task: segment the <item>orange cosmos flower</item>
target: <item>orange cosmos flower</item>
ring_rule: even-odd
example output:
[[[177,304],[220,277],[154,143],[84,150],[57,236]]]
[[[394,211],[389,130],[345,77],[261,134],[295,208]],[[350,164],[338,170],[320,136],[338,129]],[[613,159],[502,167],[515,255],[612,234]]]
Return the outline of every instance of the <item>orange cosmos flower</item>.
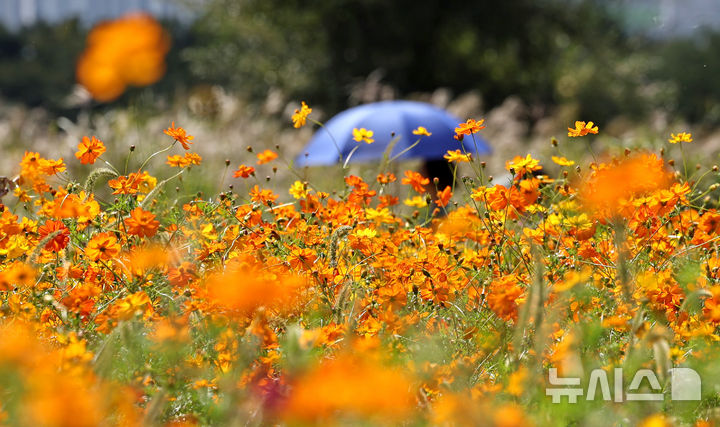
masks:
[[[401,420],[408,416],[414,405],[413,389],[412,382],[400,370],[382,366],[379,361],[369,359],[377,358],[369,354],[343,354],[332,360],[327,360],[296,379],[291,391],[285,410],[285,417],[290,420],[313,422],[326,421],[334,414],[340,413],[358,417],[372,418],[376,416],[378,421]]]
[[[103,261],[109,260],[115,257],[119,254],[121,248],[115,235],[109,232],[103,232],[95,235],[88,243],[85,249],[85,254],[91,261],[105,260]]]
[[[591,121],[589,122],[579,121],[575,121],[575,128],[568,128],[568,137],[575,137],[584,136],[588,134],[598,134],[598,127],[593,125],[595,124]]]
[[[115,20],[102,23],[93,28],[88,36],[86,48],[78,62],[76,71],[78,82],[87,89],[95,99],[104,102],[111,101],[120,96],[128,85],[137,86],[146,86],[159,80],[165,72],[165,56],[169,49],[170,43],[168,35],[153,17],[146,14],[131,14]]]
[[[278,157],[278,154],[270,150],[266,150],[262,152],[257,154],[258,161],[257,164],[260,165],[265,164],[270,162]]]
[[[40,240],[44,239],[48,236],[59,231],[60,233],[49,241],[44,248],[51,251],[57,252],[65,248],[69,241],[70,230],[60,221],[51,220],[47,220],[44,225],[43,225],[38,228],[38,232]]]
[[[181,127],[175,128],[174,120],[168,129],[164,130],[164,133],[170,136],[176,140],[174,141],[180,142],[184,149],[188,150],[190,145],[193,143],[189,141],[194,140],[194,136],[186,134],[186,130]]]
[[[312,111],[312,109],[306,105],[306,104],[303,100],[301,103],[301,109],[295,109],[294,113],[292,117],[293,126],[296,128],[300,128],[306,124],[306,120],[309,115]]]
[[[160,224],[156,219],[155,221],[156,216],[148,211],[144,211],[141,207],[137,207],[130,212],[130,217],[124,221],[127,228],[127,233],[143,237],[152,237],[157,231]]]
[[[435,203],[440,206],[443,207],[447,206],[453,194],[450,186],[448,186],[443,190],[438,192],[437,194],[438,198]]]
[[[376,179],[378,183],[383,184],[388,184],[396,181],[396,177],[393,173],[389,172],[388,173],[382,174],[378,174]]]
[[[497,316],[507,321],[512,320],[517,320],[518,316],[518,307],[524,300],[523,296],[524,292],[518,277],[514,275],[509,275],[500,278],[492,282],[490,293],[487,298],[488,305]]]
[[[251,266],[240,266],[236,264],[231,264],[226,271],[210,275],[206,285],[209,300],[220,307],[243,314],[249,314],[261,307],[274,310],[291,310],[300,295],[304,282],[302,278],[290,275],[280,275]]]
[[[480,131],[485,128],[484,124],[484,119],[477,121],[473,119],[469,119],[464,123],[460,123],[455,129],[455,139],[462,140],[463,136],[467,135],[471,135]]]
[[[421,193],[427,192],[424,185],[428,185],[430,182],[429,178],[424,177],[423,175],[417,172],[411,171],[407,170],[409,171],[405,171],[405,177],[401,181],[402,184],[411,185],[416,192]]]
[[[187,166],[189,165],[189,161],[183,156],[177,155],[172,155],[167,157],[167,159],[166,164],[167,164],[172,167],[178,167],[182,168]]]
[[[671,183],[671,176],[665,169],[663,160],[658,158],[653,154],[647,154],[627,158],[609,165],[601,165],[587,177],[580,186],[579,198],[586,208],[597,213],[613,216],[618,214],[621,206],[630,199],[639,195],[668,187]]]
[[[240,165],[233,175],[234,178],[247,178],[255,173],[255,168],[251,166],[241,165]]]
[[[112,180],[108,181],[108,185],[114,190],[112,194],[134,194],[138,192],[140,184],[142,180],[142,176],[136,173],[132,173],[127,176],[121,176]]]
[[[260,203],[264,205],[268,205],[276,200],[279,196],[274,194],[272,191],[267,189],[261,190],[259,188],[256,184],[250,191],[251,200],[255,202]]]
[[[86,136],[84,136],[78,146],[78,151],[74,154],[81,162],[81,164],[93,164],[99,156],[106,152],[106,148],[103,142],[94,136],[91,139]]]

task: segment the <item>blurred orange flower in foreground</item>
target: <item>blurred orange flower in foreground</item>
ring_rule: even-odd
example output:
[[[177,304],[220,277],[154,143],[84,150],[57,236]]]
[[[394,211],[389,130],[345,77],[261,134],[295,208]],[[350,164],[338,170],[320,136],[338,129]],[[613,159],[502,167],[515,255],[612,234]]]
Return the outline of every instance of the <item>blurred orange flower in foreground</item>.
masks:
[[[78,82],[85,87],[96,100],[103,102],[112,101],[121,95],[128,86],[145,86],[157,82],[165,72],[165,58],[170,46],[169,36],[155,19],[146,14],[130,14],[115,20],[104,22],[93,28],[88,37],[85,50],[78,61],[76,72]]]
[[[287,418],[294,420],[319,421],[339,412],[360,417],[400,420],[407,416],[414,405],[412,382],[401,371],[386,367],[376,361],[367,360],[369,355],[354,355],[344,354],[333,360],[326,361],[300,377],[292,389],[285,409]]]
[[[653,154],[644,154],[607,164],[601,164],[587,177],[580,189],[580,199],[588,210],[596,212],[603,212],[613,216],[620,214],[620,210],[631,198],[668,187],[671,182],[671,177],[664,165],[664,161]]]

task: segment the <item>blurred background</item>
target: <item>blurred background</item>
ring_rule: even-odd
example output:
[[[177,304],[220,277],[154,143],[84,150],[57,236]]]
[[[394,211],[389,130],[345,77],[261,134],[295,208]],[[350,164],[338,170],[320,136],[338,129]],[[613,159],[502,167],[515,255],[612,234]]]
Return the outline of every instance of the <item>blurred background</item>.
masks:
[[[0,175],[10,175],[24,150],[40,151],[45,155],[71,157],[82,135],[96,135],[108,145],[108,158],[124,159],[131,144],[147,154],[166,144],[162,132],[172,120],[196,136],[194,150],[222,170],[226,158],[234,164],[254,162],[246,146],[259,150],[279,146],[280,158],[290,162],[313,134],[312,126],[294,130],[289,118],[302,99],[314,109],[311,117],[322,121],[350,106],[384,99],[410,99],[431,102],[464,118],[486,118],[484,134],[496,151],[488,160],[491,172],[500,173],[506,159],[529,152],[541,157],[550,152],[550,137],[564,138],[575,120],[595,121],[600,127],[600,135],[592,141],[593,149],[601,152],[615,146],[659,147],[673,133],[692,130],[694,155],[699,158],[720,152],[720,42],[720,2],[709,0],[510,0],[499,1],[413,0],[0,0],[0,147],[6,155],[0,159]],[[171,39],[163,77],[151,85],[127,88],[118,98],[99,102],[77,83],[76,66],[86,46],[87,34],[95,24],[136,11],[144,11],[159,21]],[[587,145],[579,144],[564,151],[567,156],[587,153]],[[261,174],[274,175],[269,166]]]

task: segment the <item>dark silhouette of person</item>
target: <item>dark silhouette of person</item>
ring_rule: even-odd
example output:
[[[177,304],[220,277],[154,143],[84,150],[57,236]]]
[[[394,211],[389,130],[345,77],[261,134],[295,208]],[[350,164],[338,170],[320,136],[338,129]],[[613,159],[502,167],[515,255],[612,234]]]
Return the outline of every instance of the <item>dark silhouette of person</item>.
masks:
[[[434,189],[434,179],[437,178],[437,190],[440,191],[444,190],[448,186],[453,186],[453,172],[451,164],[443,158],[438,159],[426,160],[423,166],[423,175],[429,178]]]

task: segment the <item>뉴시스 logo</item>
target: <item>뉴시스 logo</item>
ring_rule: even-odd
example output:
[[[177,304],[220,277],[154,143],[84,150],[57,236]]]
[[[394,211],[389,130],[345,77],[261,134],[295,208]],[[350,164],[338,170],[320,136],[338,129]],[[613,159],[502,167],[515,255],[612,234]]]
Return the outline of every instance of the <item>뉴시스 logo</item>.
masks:
[[[651,369],[641,369],[636,371],[626,390],[624,388],[624,375],[623,368],[614,368],[613,373],[614,378],[612,394],[608,377],[608,372],[602,369],[595,369],[590,372],[585,400],[591,401],[601,396],[602,400],[618,402],[631,401],[662,401],[666,398],[656,374]],[[673,368],[668,371],[670,376],[670,400],[675,401],[697,401],[701,399],[701,379],[698,373],[690,368]],[[557,368],[549,368],[548,378],[550,386],[562,386],[546,388],[546,395],[552,397],[552,403],[561,403],[563,396],[567,396],[569,403],[577,403],[579,397],[583,396],[584,391],[580,384],[580,378],[570,377],[558,378]],[[645,381],[653,392],[640,392],[640,387]],[[577,386],[571,388],[566,386]]]

